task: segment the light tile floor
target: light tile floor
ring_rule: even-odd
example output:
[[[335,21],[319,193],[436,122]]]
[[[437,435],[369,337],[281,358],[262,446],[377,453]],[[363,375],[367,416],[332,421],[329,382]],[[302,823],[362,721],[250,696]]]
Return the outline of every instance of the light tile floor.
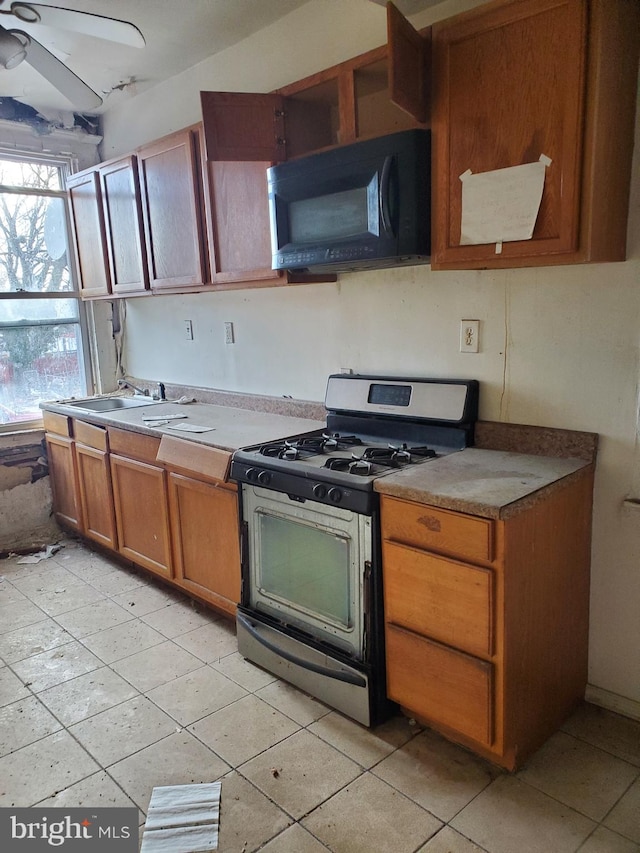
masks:
[[[224,853],[322,853],[479,853],[640,853],[640,724],[586,704],[515,774],[506,774],[400,716],[370,732],[242,659],[237,652],[233,625],[141,572],[126,569],[70,539],[53,557],[34,565],[20,565],[14,556],[0,563],[0,806],[80,806],[137,805],[142,825],[153,786],[222,780],[220,850]]]

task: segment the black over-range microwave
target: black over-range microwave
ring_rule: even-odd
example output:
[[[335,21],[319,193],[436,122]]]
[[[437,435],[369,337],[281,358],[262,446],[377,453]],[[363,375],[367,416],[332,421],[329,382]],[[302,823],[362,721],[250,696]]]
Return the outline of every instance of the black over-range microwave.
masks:
[[[431,136],[429,130],[413,129],[340,147],[276,165],[267,170],[271,232],[273,269],[303,270],[335,272],[423,263],[429,260],[431,220],[430,205]]]

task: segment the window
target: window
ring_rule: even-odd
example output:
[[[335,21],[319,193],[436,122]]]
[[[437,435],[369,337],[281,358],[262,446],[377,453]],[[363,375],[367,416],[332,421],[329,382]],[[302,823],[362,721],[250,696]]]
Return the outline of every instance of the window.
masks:
[[[64,179],[69,164],[61,160],[20,157],[0,153],[0,430],[22,428],[41,421],[40,401],[84,395],[87,391],[83,336],[83,310],[70,268]]]

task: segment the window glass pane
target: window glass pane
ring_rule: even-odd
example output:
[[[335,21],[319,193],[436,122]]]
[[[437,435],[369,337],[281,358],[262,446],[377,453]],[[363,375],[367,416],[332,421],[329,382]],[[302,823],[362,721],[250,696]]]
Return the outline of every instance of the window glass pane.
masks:
[[[5,323],[67,320],[77,320],[79,316],[79,309],[78,300],[74,298],[40,299],[35,298],[29,299],[0,299],[0,333]]]
[[[3,192],[0,196],[0,292],[14,292],[19,290],[49,292],[72,290],[67,248],[65,211],[63,198]]]
[[[16,423],[41,418],[39,403],[48,400],[85,394],[79,325],[74,324],[64,324],[9,328],[0,328],[0,424]]]
[[[0,184],[9,187],[28,187],[38,189],[63,190],[61,179],[60,167],[54,164],[10,159],[0,159]]]

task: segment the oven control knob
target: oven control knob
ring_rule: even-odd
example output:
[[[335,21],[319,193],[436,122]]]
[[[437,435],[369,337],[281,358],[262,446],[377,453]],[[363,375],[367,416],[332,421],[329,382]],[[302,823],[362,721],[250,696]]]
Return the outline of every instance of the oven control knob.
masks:
[[[259,473],[258,469],[252,467],[246,468],[246,477],[248,481],[253,482],[257,482]]]
[[[325,485],[321,483],[318,483],[313,486],[312,492],[313,490],[313,495],[319,499],[324,499],[327,493],[327,489]]]
[[[333,487],[329,490],[328,495],[329,499],[334,503],[339,503],[342,498],[342,494],[341,490],[335,487]]]
[[[271,480],[271,476],[270,472],[266,471],[261,471],[258,475],[258,481],[260,484],[265,486],[269,484]]]

